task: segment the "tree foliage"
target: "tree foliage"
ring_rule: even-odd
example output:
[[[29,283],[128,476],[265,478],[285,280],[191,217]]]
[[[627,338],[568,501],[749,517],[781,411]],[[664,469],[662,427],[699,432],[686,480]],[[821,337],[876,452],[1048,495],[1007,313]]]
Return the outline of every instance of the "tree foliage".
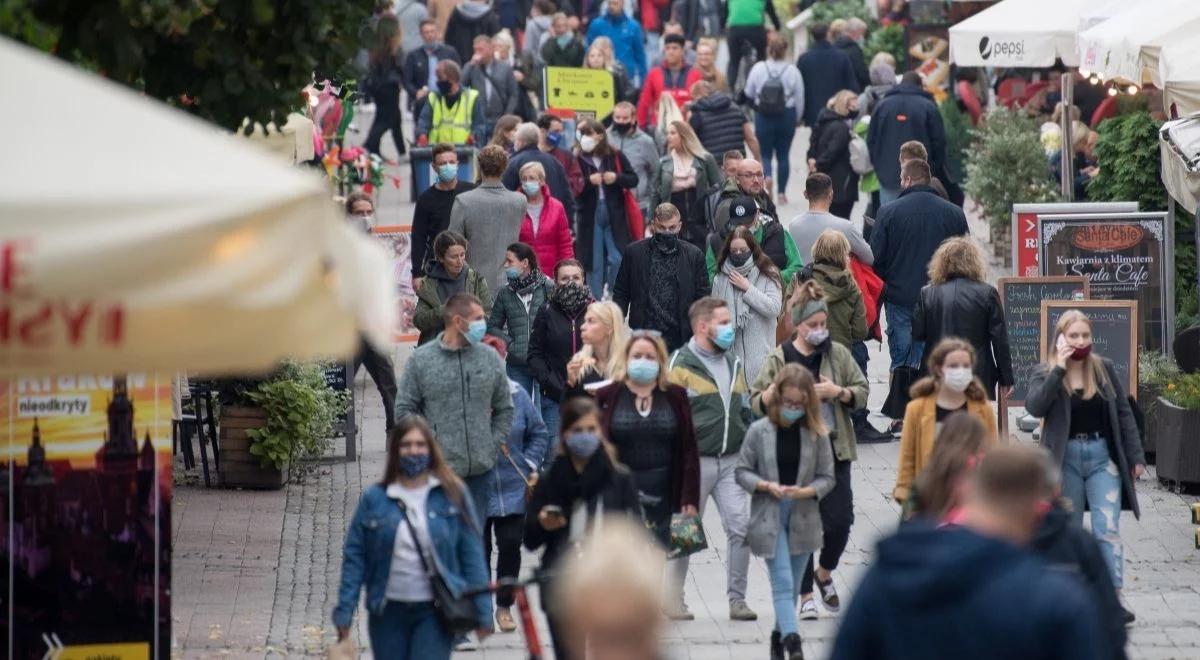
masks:
[[[947,165],[952,179],[961,182],[965,182],[965,164],[967,160],[967,153],[971,140],[971,126],[966,114],[959,108],[957,100],[950,95],[937,106],[944,124],[946,137]]]
[[[1046,158],[1039,139],[1038,127],[1034,120],[1000,106],[988,114],[982,126],[974,131],[975,141],[967,153],[965,190],[982,206],[985,215],[993,226],[1009,227],[1012,205],[1018,203],[1052,202],[1058,199],[1057,189],[1050,177]]]
[[[897,24],[887,25],[871,31],[864,44],[864,56],[869,63],[878,52],[888,52],[895,58],[897,73],[904,70],[907,56],[904,26]]]
[[[240,127],[246,117],[263,124],[282,119],[302,102],[299,93],[317,71],[323,77],[346,76],[374,1],[368,0],[9,0],[0,4],[0,32],[187,110],[229,129]]]

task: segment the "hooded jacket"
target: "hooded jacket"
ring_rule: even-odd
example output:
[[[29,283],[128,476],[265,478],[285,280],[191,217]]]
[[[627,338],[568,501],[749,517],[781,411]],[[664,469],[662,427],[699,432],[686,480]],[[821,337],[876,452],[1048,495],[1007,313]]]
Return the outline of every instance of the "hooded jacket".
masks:
[[[734,102],[729,94],[718,91],[693,102],[688,121],[696,133],[701,145],[711,154],[723,154],[731,150],[736,150],[746,153],[744,127],[749,121],[744,113]]]
[[[864,341],[868,335],[865,306],[862,294],[850,271],[836,268],[826,262],[812,264],[812,276],[822,287],[825,293],[825,301],[828,307],[827,327],[834,342],[849,346],[856,342]]]
[[[875,107],[869,127],[867,141],[872,164],[882,186],[893,190],[900,188],[900,169],[898,157],[902,143],[912,140],[920,141],[928,150],[931,172],[938,177],[943,170],[946,153],[946,139],[943,121],[932,96],[922,88],[912,85],[900,84],[889,90]]]
[[[453,280],[440,262],[432,262],[428,274],[422,281],[416,293],[417,303],[413,318],[413,325],[420,331],[418,345],[423,345],[444,329],[442,314],[444,302],[438,288],[438,281],[446,282]],[[487,283],[479,273],[467,266],[459,277],[464,278],[464,292],[474,294],[482,303],[486,314],[491,314],[492,300]]]
[[[962,527],[936,528],[924,523],[912,523],[879,543],[875,558],[843,616],[831,660],[927,660],[933,658],[968,658],[972,660],[1088,660],[1105,657],[1099,614],[1083,586],[1075,578],[1052,570],[1030,553],[1002,540],[989,538]]]
[[[543,205],[535,234],[532,220],[527,210],[521,226],[518,240],[533,248],[537,256],[539,267],[545,272],[552,272],[556,264],[563,259],[574,258],[574,239],[571,233],[569,217],[562,204],[552,196],[549,187],[543,182],[541,189]],[[531,308],[531,314],[536,313],[536,309]]]
[[[476,36],[483,35],[491,36],[499,32],[501,28],[498,16],[489,3],[472,0],[467,0],[459,4],[451,14],[445,29],[445,43],[455,49],[463,62],[469,61],[473,53],[473,41]]]
[[[541,53],[542,40],[544,36],[549,34],[553,16],[547,15],[536,16],[532,16],[527,19],[522,46],[522,54],[531,54],[536,64],[544,65]]]
[[[505,446],[497,452],[495,472],[486,515],[488,519],[526,513],[526,480],[539,472],[550,451],[550,435],[540,413],[529,395],[519,384],[510,380],[509,386],[514,406],[513,424]]]
[[[743,438],[752,418],[749,403],[749,390],[740,359],[728,351],[723,356],[731,376],[728,400],[723,400],[718,383],[688,343],[673,354],[668,364],[671,383],[686,389],[691,410],[697,445],[701,456],[720,457],[731,455],[740,451]]]
[[[816,161],[816,170],[828,175],[832,179],[833,203],[851,203],[858,200],[859,175],[852,169],[850,161],[851,117],[839,115],[828,107],[821,111],[816,124],[813,128],[808,156]]]
[[[632,80],[643,81],[647,73],[647,59],[642,28],[638,23],[623,12],[615,16],[606,12],[588,23],[587,42],[588,47],[600,36],[608,37],[612,41],[615,58],[621,63]]]

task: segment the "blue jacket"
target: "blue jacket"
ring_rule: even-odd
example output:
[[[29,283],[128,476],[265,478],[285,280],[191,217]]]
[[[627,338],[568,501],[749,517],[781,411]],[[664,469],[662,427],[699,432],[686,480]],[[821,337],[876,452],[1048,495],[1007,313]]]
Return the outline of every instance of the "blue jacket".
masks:
[[[489,497],[487,517],[491,518],[525,513],[525,479],[532,473],[539,471],[549,451],[550,438],[540,413],[527,392],[518,384],[510,380],[514,412],[512,428],[506,444],[512,461],[505,457],[502,449],[497,452],[494,485]],[[514,465],[520,466],[520,474]]]
[[[398,501],[388,497],[384,485],[374,484],[363,492],[346,536],[338,601],[333,613],[333,621],[336,626],[351,626],[361,589],[366,586],[366,607],[371,613],[381,614],[386,604],[385,594],[394,550],[395,537],[403,517]],[[487,565],[482,546],[481,526],[470,496],[464,490],[463,509],[453,503],[441,485],[436,485],[429,491],[427,505],[428,529],[433,548],[436,569],[453,593],[485,586],[489,582]],[[474,597],[480,627],[491,629],[493,615],[491,594],[485,593]]]
[[[641,26],[627,15],[623,13],[617,16],[606,13],[602,16],[598,17],[590,22],[587,34],[587,43],[589,47],[598,37],[604,36],[609,38],[613,43],[615,57],[625,68],[631,81],[644,81],[648,70],[645,45]]]
[[[809,49],[798,58],[797,65],[802,75],[804,86],[805,106],[803,110],[803,119],[805,124],[811,127],[815,126],[820,114],[831,97],[841,90],[850,90],[856,93],[861,91],[850,57],[844,52],[834,47],[827,40],[812,43]]]
[[[968,658],[972,660],[1080,660],[1109,657],[1097,610],[1077,576],[1054,570],[1027,551],[1003,541],[986,537],[961,527],[935,528],[923,523],[912,523],[879,543],[876,559],[860,584],[841,623],[831,660],[924,660],[932,658]]]
[[[943,176],[946,154],[946,139],[943,121],[933,97],[922,88],[911,85],[899,84],[888,91],[876,106],[871,116],[867,138],[868,147],[874,169],[882,186],[897,190],[900,186],[899,154],[901,145],[910,140],[920,141],[928,150],[931,172],[938,177]]]
[[[945,239],[969,233],[967,221],[961,208],[943,199],[929,185],[915,185],[901,191],[898,199],[881,207],[871,237],[870,245],[874,256],[874,270],[885,283],[883,301],[913,309],[917,304],[921,289],[929,282],[927,268],[935,251]]]

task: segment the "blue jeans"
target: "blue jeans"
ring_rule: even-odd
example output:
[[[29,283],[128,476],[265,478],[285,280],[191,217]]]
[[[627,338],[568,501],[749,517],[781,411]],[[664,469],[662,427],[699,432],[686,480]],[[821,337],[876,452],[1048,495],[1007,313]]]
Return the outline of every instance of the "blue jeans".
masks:
[[[388,600],[382,614],[370,613],[368,619],[368,631],[373,657],[401,660],[449,659],[452,651],[452,640],[441,624],[431,601],[411,603]]]
[[[796,130],[796,109],[788,108],[783,114],[775,115],[755,114],[755,131],[762,154],[764,177],[772,177],[772,157],[777,161],[778,174],[775,188],[777,193],[785,194],[790,174],[789,154]]]
[[[1109,454],[1106,440],[1102,437],[1086,441],[1068,440],[1062,467],[1062,493],[1073,503],[1072,517],[1081,526],[1086,505],[1091,509],[1091,532],[1098,542],[1103,556],[1109,568],[1115,587],[1121,589],[1123,582],[1123,550],[1119,532],[1119,523],[1121,511],[1122,485],[1118,467]]]
[[[538,394],[535,394],[536,385],[531,372],[527,366],[510,365],[506,365],[506,370],[508,378],[520,385],[536,404]]]
[[[913,341],[911,331],[913,315],[913,308],[886,302],[885,307],[887,323],[886,333],[888,338],[891,361],[891,371],[902,365],[918,367],[922,360],[924,349],[924,342]]]
[[[622,255],[616,243],[605,200],[599,198],[596,208],[593,231],[592,270],[589,276],[590,285],[594,296],[597,300],[602,300],[605,283],[611,293],[615,285],[615,281],[622,259]]]
[[[559,434],[560,416],[559,403],[551,398],[543,396],[539,391],[538,398],[542,417],[546,427],[549,440],[547,447],[547,458],[546,465],[548,466],[555,455],[557,440]]]
[[[780,529],[778,533],[774,557],[766,560],[772,594],[773,606],[776,619],[775,629],[783,636],[799,632],[796,606],[801,584],[811,553],[791,555],[788,540],[788,533],[790,526],[790,514],[795,501],[788,498],[779,502]]]
[[[483,523],[487,515],[490,493],[494,483],[495,473],[494,468],[480,475],[463,477],[464,482],[470,492],[477,516],[477,530],[482,534]]]

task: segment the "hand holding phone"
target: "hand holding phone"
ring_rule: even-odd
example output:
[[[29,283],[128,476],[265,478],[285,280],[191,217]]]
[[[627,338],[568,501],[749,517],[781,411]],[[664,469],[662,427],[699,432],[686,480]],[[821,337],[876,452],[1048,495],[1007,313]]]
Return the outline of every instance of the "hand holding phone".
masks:
[[[561,507],[554,505],[546,505],[538,512],[538,520],[540,525],[548,531],[555,531],[566,526],[567,521],[562,511]]]

